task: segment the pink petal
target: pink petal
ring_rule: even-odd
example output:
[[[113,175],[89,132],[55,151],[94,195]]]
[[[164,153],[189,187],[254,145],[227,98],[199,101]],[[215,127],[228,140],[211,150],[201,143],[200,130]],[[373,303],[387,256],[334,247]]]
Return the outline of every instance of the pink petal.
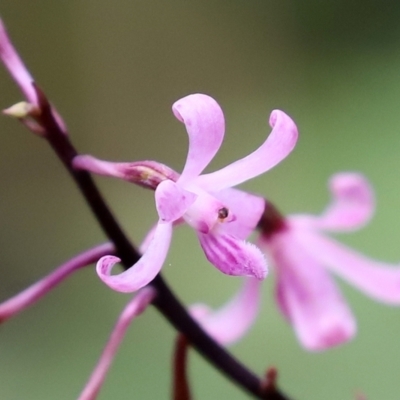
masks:
[[[189,146],[186,164],[179,180],[181,184],[187,183],[200,174],[213,158],[221,145],[224,135],[225,124],[222,110],[216,101],[212,98],[203,94],[194,94],[185,97],[174,103],[172,108],[173,112],[177,119],[185,124],[189,139]]]
[[[134,162],[118,163],[101,160],[89,155],[78,155],[73,160],[73,166],[75,169],[84,170],[101,175],[119,178],[154,190],[159,184],[161,182],[168,179],[174,181],[178,180],[179,174],[163,164],[153,161],[142,161]]]
[[[225,345],[231,344],[237,341],[243,337],[254,323],[258,313],[260,301],[260,294],[261,282],[253,278],[245,278],[242,287],[238,293],[226,304],[218,310],[214,311],[210,310],[207,306],[200,304],[194,305],[189,308],[192,315],[200,324],[207,333],[218,342]]]
[[[144,238],[141,243],[139,247],[139,250],[141,254],[144,254],[147,250],[149,246],[152,241],[156,230],[158,225],[158,223],[154,225],[153,225]]]
[[[16,295],[0,304],[0,322],[3,322],[9,318],[14,316],[28,307],[32,305],[60,283],[64,281],[67,277],[77,270],[93,263],[106,254],[108,254],[114,250],[114,246],[109,242],[88,250],[74,257],[54,270],[50,274],[38,281],[34,284]]]
[[[172,234],[172,224],[166,223],[159,223],[155,229],[153,238],[146,251],[137,263],[127,270],[117,275],[110,275],[113,266],[121,260],[113,256],[107,256],[103,257],[98,261],[96,269],[99,276],[108,286],[117,291],[122,292],[133,292],[149,284],[155,277],[161,269],[169,248]]]
[[[4,25],[0,18],[0,58],[11,75],[22,91],[29,102],[33,104],[38,105],[36,93],[32,84],[33,83],[33,79],[19,56],[7,34],[7,33]]]
[[[210,262],[222,272],[228,275],[253,277],[260,280],[265,279],[267,272],[267,267],[265,258],[261,251],[254,245],[236,238],[228,234],[210,233],[208,234],[198,234],[199,240],[207,258]]]
[[[356,325],[351,312],[334,282],[327,272],[322,268],[317,260],[305,250],[302,244],[298,242],[297,238],[292,232],[286,231],[275,235],[267,243],[267,247],[273,259],[277,276],[277,301],[281,310],[293,326],[300,342],[306,348],[314,351],[321,350],[344,343],[352,338],[356,331]]]
[[[147,287],[138,292],[136,296],[127,304],[120,316],[96,366],[83,390],[77,400],[92,400],[96,399],[109,369],[128,328],[134,318],[140,315],[147,307],[156,295],[155,289],[151,287]]]
[[[239,239],[246,239],[256,228],[264,211],[265,205],[265,201],[262,197],[251,194],[238,189],[228,188],[213,194],[214,196],[224,204],[235,217],[234,221],[225,224],[221,224],[221,231],[229,234]]]
[[[145,253],[148,247],[153,239],[155,231],[158,225],[158,223],[156,223],[156,224],[152,226],[150,230],[149,230],[139,246],[139,250],[141,254]],[[173,227],[175,227],[184,224],[185,221],[183,219],[179,219],[173,222]]]
[[[197,195],[182,188],[177,184],[169,180],[167,180],[160,183],[155,192],[156,207],[161,221],[166,222],[172,222],[181,218],[191,205],[196,201]]]
[[[273,129],[265,142],[255,151],[246,157],[233,163],[218,171],[200,176],[196,179],[196,183],[205,190],[216,192],[225,188],[232,187],[259,175],[274,167],[292,151],[296,143],[298,135],[297,128],[292,119],[283,112],[279,110],[274,110],[270,116],[270,124]]]
[[[358,229],[369,221],[374,212],[375,204],[373,191],[368,181],[363,175],[356,173],[340,173],[332,177],[329,184],[332,195],[332,199],[331,203],[317,221],[317,226],[323,229],[336,231]]]
[[[370,259],[330,238],[326,238],[321,234],[310,232],[303,232],[298,235],[304,246],[307,246],[307,251],[321,263],[347,281],[368,295],[379,301],[391,304],[400,304],[400,269],[399,265],[393,265],[377,261]]]

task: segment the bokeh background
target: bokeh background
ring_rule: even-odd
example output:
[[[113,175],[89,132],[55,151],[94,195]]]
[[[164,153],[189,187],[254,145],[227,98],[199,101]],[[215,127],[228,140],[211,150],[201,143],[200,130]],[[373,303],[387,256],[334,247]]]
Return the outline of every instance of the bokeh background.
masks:
[[[372,257],[392,262],[400,261],[400,111],[400,5],[376,0],[358,1],[207,0],[192,2],[182,0],[158,1],[22,1],[1,0],[0,12],[16,45],[30,69],[67,121],[73,142],[81,151],[112,160],[156,159],[180,170],[186,157],[187,139],[183,126],[175,120],[169,108],[175,100],[190,93],[203,92],[215,97],[226,112],[227,132],[223,147],[208,170],[219,168],[257,148],[269,132],[267,121],[272,108],[284,109],[297,122],[301,137],[293,154],[274,170],[245,184],[243,188],[266,195],[285,213],[320,212],[328,201],[327,181],[334,172],[349,170],[365,172],[376,189],[378,209],[374,220],[361,231],[339,239]],[[13,120],[0,118],[0,221],[1,300],[13,295],[77,252],[104,240],[104,236],[66,173],[47,145]],[[90,374],[119,313],[130,296],[112,292],[99,281],[92,267],[75,274],[39,303],[0,327],[0,399],[75,399]],[[400,395],[400,308],[380,305],[339,281],[358,319],[359,332],[353,343],[322,353],[308,353],[301,348],[288,325],[277,311],[273,298],[273,276],[265,283],[261,316],[249,335],[231,349],[233,353],[260,374],[271,364],[279,367],[281,387],[294,398],[311,400],[352,399],[359,390],[371,399],[396,400]],[[151,309],[132,325],[115,361],[99,399],[168,399],[170,391],[170,357],[175,333],[157,312]],[[186,305],[202,300],[215,307],[225,302],[239,286],[239,280],[222,276],[206,262],[193,232],[188,228],[177,229],[164,271],[167,280]],[[156,218],[152,193],[120,181],[96,179],[133,241],[139,243]],[[196,399],[242,399],[247,397],[194,353],[190,353],[190,377]],[[22,98],[4,69],[0,69],[0,108],[5,108]]]

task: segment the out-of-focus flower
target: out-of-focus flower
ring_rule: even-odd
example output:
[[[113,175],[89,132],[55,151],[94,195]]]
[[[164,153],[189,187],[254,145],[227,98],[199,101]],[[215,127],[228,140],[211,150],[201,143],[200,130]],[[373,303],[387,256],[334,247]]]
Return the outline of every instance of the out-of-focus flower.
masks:
[[[258,248],[244,240],[256,226],[263,212],[264,204],[261,198],[233,189],[232,187],[261,174],[276,165],[289,154],[294,147],[297,139],[297,129],[292,120],[282,111],[276,110],[271,113],[270,124],[273,129],[266,141],[255,151],[246,157],[212,173],[200,175],[216,154],[223,140],[225,125],[222,110],[213,98],[203,94],[194,94],[177,101],[173,106],[173,112],[179,121],[185,124],[189,139],[189,148],[186,163],[180,176],[161,164],[146,161],[141,164],[147,169],[143,179],[135,172],[141,163],[114,163],[98,160],[89,156],[78,156],[74,161],[74,167],[105,175],[116,177],[142,184],[156,182],[155,199],[159,220],[155,228],[147,249],[140,260],[133,267],[118,275],[111,275],[111,268],[120,260],[112,256],[102,258],[97,265],[97,271],[101,279],[113,289],[123,292],[132,292],[148,284],[160,270],[167,254],[171,238],[173,225],[183,220],[191,226],[196,232],[207,259],[222,272],[229,275],[249,276],[264,280],[267,272],[264,256]],[[226,206],[225,199],[229,199],[230,208]],[[154,169],[153,180],[148,175]]]
[[[276,298],[280,309],[293,326],[298,337],[303,346],[310,350],[322,350],[349,341],[356,333],[356,323],[352,313],[329,272],[333,272],[376,300],[390,304],[400,304],[400,269],[396,266],[372,260],[339,243],[333,239],[325,236],[325,231],[336,232],[354,230],[364,225],[372,216],[374,209],[374,196],[368,182],[362,175],[355,173],[342,173],[332,176],[330,187],[333,197],[331,203],[320,216],[304,215],[293,215],[283,218],[272,205],[268,204],[260,225],[262,232],[258,244],[271,257],[277,280]]]

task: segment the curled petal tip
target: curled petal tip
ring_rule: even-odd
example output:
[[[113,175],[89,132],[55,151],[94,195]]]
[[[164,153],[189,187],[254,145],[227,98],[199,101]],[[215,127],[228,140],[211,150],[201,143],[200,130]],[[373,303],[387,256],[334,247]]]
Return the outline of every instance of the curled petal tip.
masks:
[[[292,119],[284,112],[280,110],[276,109],[270,113],[269,123],[272,128],[279,128],[285,130],[285,136],[281,135],[284,140],[285,147],[286,145],[290,152],[294,147],[297,141],[298,137],[298,130],[296,125]]]
[[[316,226],[322,229],[334,231],[351,230],[358,229],[365,225],[371,218],[374,212],[375,204],[374,193],[370,184],[366,178],[361,174],[352,172],[346,172],[333,175],[329,182],[329,187],[331,194],[331,202],[320,216],[315,219]]]
[[[120,258],[114,256],[108,255],[109,256],[105,256],[101,257],[97,263],[97,267],[96,268],[99,274],[104,275],[110,275],[112,269],[114,265],[122,261],[121,260]]]
[[[370,205],[374,200],[374,195],[373,190],[369,182],[363,174],[352,172],[346,172],[344,173],[338,173],[332,176],[329,182],[330,189],[333,194],[346,200],[350,200],[356,202],[360,205]]]
[[[211,111],[215,108],[220,110],[220,107],[216,101],[212,97],[205,94],[197,93],[188,95],[174,102],[172,106],[172,110],[175,116],[178,120],[186,125],[190,126],[192,121],[188,118],[189,110],[195,110],[199,108],[208,109]]]
[[[101,280],[111,288],[117,291],[126,293],[130,292],[134,292],[149,284],[159,272],[165,260],[170,244],[172,232],[172,224],[166,223],[158,223],[146,251],[142,256],[132,267],[117,275],[111,275],[112,268],[116,263],[122,261],[118,258],[113,256],[104,256],[97,262],[96,270]]]
[[[274,127],[279,116],[279,110],[273,110],[270,115],[269,119],[269,123],[272,128]]]

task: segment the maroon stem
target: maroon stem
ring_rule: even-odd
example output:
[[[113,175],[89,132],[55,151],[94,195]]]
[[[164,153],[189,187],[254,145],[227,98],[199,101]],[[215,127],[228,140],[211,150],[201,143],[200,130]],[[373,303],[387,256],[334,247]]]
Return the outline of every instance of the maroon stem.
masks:
[[[189,346],[186,337],[181,334],[178,334],[175,342],[175,346],[172,363],[173,363],[173,371],[172,394],[172,400],[190,400],[192,399],[187,372],[187,364],[188,352]]]
[[[153,304],[176,329],[185,336],[192,346],[213,365],[244,390],[256,398],[272,400],[290,400],[284,395],[277,389],[273,392],[266,394],[263,390],[263,382],[228,352],[207,335],[204,331],[191,317],[182,304],[173,293],[160,274],[151,282],[158,292]],[[78,154],[66,134],[62,132],[54,118],[47,98],[39,88],[35,86],[38,96],[41,113],[39,121],[45,129],[45,137],[76,183],[106,235],[114,244],[123,265],[127,269],[139,260],[141,255],[128,239],[111,212],[90,175],[84,171],[77,171],[72,168],[72,160]]]

